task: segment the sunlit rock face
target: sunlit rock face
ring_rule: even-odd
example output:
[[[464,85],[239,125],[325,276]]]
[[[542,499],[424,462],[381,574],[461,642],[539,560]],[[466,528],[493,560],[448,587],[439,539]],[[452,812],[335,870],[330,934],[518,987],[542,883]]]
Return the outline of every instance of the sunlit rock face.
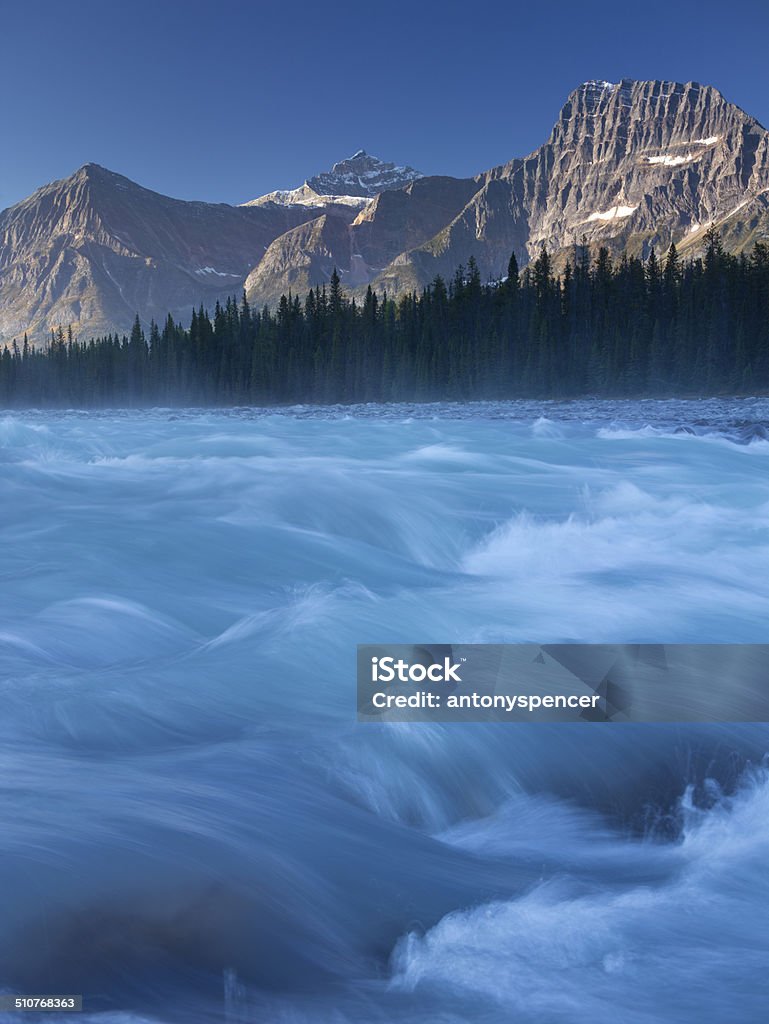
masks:
[[[551,253],[563,253],[586,241],[593,253],[603,244],[615,255],[625,251],[646,257],[653,245],[664,252],[673,240],[686,252],[701,248],[705,231],[712,225],[723,227],[725,242],[737,251],[769,236],[769,134],[755,119],[724,99],[716,89],[694,83],[623,81],[619,83],[586,82],[573,92],[562,109],[548,141],[530,155],[480,175],[480,187],[464,209],[430,242],[404,255],[380,276],[381,283],[395,284],[412,279],[424,284],[437,273],[448,275],[473,255],[485,278],[497,279],[505,273],[511,249],[522,265],[536,257],[544,244]]]

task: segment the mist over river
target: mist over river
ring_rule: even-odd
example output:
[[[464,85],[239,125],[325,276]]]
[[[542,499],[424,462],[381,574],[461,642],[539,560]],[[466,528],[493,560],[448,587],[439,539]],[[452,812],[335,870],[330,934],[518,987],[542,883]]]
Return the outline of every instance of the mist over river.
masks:
[[[617,1024],[759,1024],[769,999],[769,725],[355,724],[355,644],[363,642],[769,642],[769,399],[746,399],[210,410],[12,413],[0,419],[0,701],[0,992],[84,994],[83,1022],[268,1022],[276,1024]]]

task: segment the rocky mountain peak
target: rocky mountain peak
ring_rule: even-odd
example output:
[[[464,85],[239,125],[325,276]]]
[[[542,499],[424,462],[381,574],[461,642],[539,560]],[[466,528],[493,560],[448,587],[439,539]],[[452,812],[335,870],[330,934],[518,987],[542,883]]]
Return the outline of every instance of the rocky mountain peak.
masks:
[[[615,83],[598,79],[581,83],[566,99],[547,142],[529,154],[479,176],[480,187],[461,212],[426,244],[405,252],[376,276],[372,284],[393,293],[422,286],[439,274],[445,276],[473,256],[483,276],[496,281],[503,274],[511,249],[523,266],[543,248],[565,260],[583,240],[593,253],[603,245],[616,257],[623,253],[647,256],[652,246],[663,253],[673,240],[684,252],[696,252],[710,224],[719,226],[731,247],[740,251],[769,233],[769,134],[755,119],[725,99],[717,89],[694,82],[622,80]]]
[[[96,163],[89,162],[84,164],[68,177],[55,184],[76,186],[86,183],[93,185],[104,185],[111,187],[116,185],[138,190],[142,187],[131,180]]]
[[[340,204],[360,209],[369,200],[384,192],[402,188],[423,177],[421,173],[409,166],[386,162],[368,153],[363,149],[358,149],[352,156],[334,164],[330,170],[309,178],[298,188],[275,191],[244,204],[246,206],[262,206],[268,204],[326,207],[330,203]]]
[[[79,167],[72,177],[94,179],[109,176],[117,177],[119,176],[100,165],[94,162],[88,162]]]
[[[530,222],[534,227],[529,240],[529,251],[543,243],[563,247],[573,235],[616,237],[620,247],[629,244],[632,235],[658,236],[658,245],[667,245],[674,236],[697,230],[700,225],[723,218],[749,194],[767,187],[766,133],[754,119],[725,99],[717,89],[694,82],[623,80],[617,84],[601,81],[584,82],[567,98],[547,144],[537,152],[537,168],[532,167],[530,182],[537,190],[530,204]]]
[[[632,151],[639,152],[649,147],[659,147],[671,144],[698,145],[704,140],[726,137],[734,127],[761,128],[755,120],[725,99],[717,89],[694,82],[650,81],[643,82],[624,79],[618,83],[588,80],[570,94],[559,115],[549,140],[550,145],[570,146],[579,141],[583,152],[591,145],[601,160],[607,157],[607,147],[619,142],[621,150],[613,154],[620,159]]]
[[[342,195],[366,197],[373,197],[384,191],[400,188],[422,177],[421,173],[409,166],[398,166],[393,163],[385,162],[361,149],[350,157],[334,164],[330,172],[325,172],[309,179],[305,184],[321,195]]]
[[[12,209],[21,210],[30,205],[42,203],[72,217],[79,211],[93,210],[110,203],[115,196],[147,192],[142,187],[121,175],[94,163],[86,163],[66,178],[59,179],[41,187],[32,195]]]

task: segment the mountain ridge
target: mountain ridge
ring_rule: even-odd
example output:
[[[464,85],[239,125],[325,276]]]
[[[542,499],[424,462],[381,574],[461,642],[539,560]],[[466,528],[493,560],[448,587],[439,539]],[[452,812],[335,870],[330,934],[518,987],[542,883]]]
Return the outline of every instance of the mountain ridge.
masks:
[[[298,293],[327,281],[335,265],[348,291],[362,294],[368,286],[396,295],[425,286],[438,274],[449,277],[472,256],[485,280],[503,277],[512,251],[523,267],[545,245],[556,259],[585,240],[590,247],[647,256],[652,246],[663,250],[674,240],[684,253],[697,253],[709,225],[723,226],[725,245],[737,251],[769,237],[769,132],[754,118],[726,100],[716,88],[700,84],[622,79],[618,84],[592,79],[569,93],[546,142],[529,153],[467,179],[421,174],[408,166],[388,163],[361,150],[294,189],[270,193],[240,206],[180,200],[161,195],[95,163],[85,164],[69,177],[46,185],[0,214],[0,344],[26,333],[43,341],[56,326],[72,324],[77,334],[124,332],[137,311],[143,320],[188,317],[190,309],[245,290],[251,304],[275,303],[288,290]]]
[[[437,273],[448,275],[472,254],[485,277],[497,278],[511,249],[523,266],[532,259],[543,244],[556,253],[586,237],[589,244],[606,246],[616,254],[625,251],[646,256],[652,245],[666,249],[672,241],[685,241],[688,229],[696,232],[731,216],[741,201],[769,186],[769,134],[758,121],[724,99],[717,89],[697,83],[640,82],[624,79],[619,83],[585,82],[570,94],[547,142],[527,155],[482,174],[482,185],[465,210],[426,246],[404,255],[397,266],[386,269],[372,285],[390,290],[416,286]],[[688,180],[687,172],[694,167],[698,176],[703,157],[716,167],[705,185]],[[736,165],[750,166],[749,180],[735,184]],[[602,121],[600,133],[584,130],[589,119]],[[691,155],[685,145],[696,140],[702,143]],[[746,136],[746,145],[740,145],[740,132]]]
[[[386,191],[401,188],[422,177],[421,173],[408,166],[401,166],[386,162],[360,149],[350,157],[334,164],[330,170],[309,178],[298,188],[287,190],[277,190],[243,204],[243,206],[257,206],[273,203],[284,205],[298,204],[305,205],[321,205],[331,200],[351,206],[363,207],[367,201]]]

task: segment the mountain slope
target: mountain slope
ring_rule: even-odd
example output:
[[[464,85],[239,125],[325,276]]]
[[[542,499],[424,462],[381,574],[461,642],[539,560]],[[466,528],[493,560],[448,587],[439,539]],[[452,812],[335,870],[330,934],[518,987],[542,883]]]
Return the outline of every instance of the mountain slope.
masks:
[[[482,185],[467,207],[428,243],[405,253],[374,280],[375,285],[390,288],[406,283],[426,284],[436,273],[448,274],[473,255],[485,277],[501,277],[510,251],[514,249],[522,265],[535,256],[543,244],[556,253],[585,238],[593,245],[606,245],[611,251],[647,254],[652,244],[663,250],[710,225],[729,222],[736,211],[764,193],[769,184],[769,134],[756,120],[725,100],[715,88],[693,84],[624,81],[620,83],[588,82],[573,92],[565,104],[547,143],[526,157],[483,174]],[[749,241],[750,232],[730,236],[738,249]]]
[[[246,293],[260,305],[276,306],[282,295],[290,292],[303,298],[309,288],[329,280],[335,266],[347,274],[350,264],[348,224],[343,217],[328,212],[283,234],[269,246],[262,259],[246,280]]]
[[[370,201],[356,214],[337,206],[319,219],[291,230],[274,240],[245,282],[248,298],[257,304],[273,304],[290,290],[295,294],[306,292],[309,287],[326,283],[336,266],[347,289],[363,288],[406,247],[410,248],[426,242],[447,222],[458,214],[478,188],[478,183],[470,179],[423,177],[401,189],[386,191]]]
[[[31,338],[44,339],[58,326],[71,324],[76,332],[101,333],[112,330],[126,331],[138,310],[144,319],[164,319],[167,312],[186,320],[192,306],[239,292],[249,271],[275,237],[314,213],[297,208],[242,209],[225,205],[183,202],[160,195],[91,163],[67,179],[51,183],[0,215],[0,340],[19,337],[26,331]]]

